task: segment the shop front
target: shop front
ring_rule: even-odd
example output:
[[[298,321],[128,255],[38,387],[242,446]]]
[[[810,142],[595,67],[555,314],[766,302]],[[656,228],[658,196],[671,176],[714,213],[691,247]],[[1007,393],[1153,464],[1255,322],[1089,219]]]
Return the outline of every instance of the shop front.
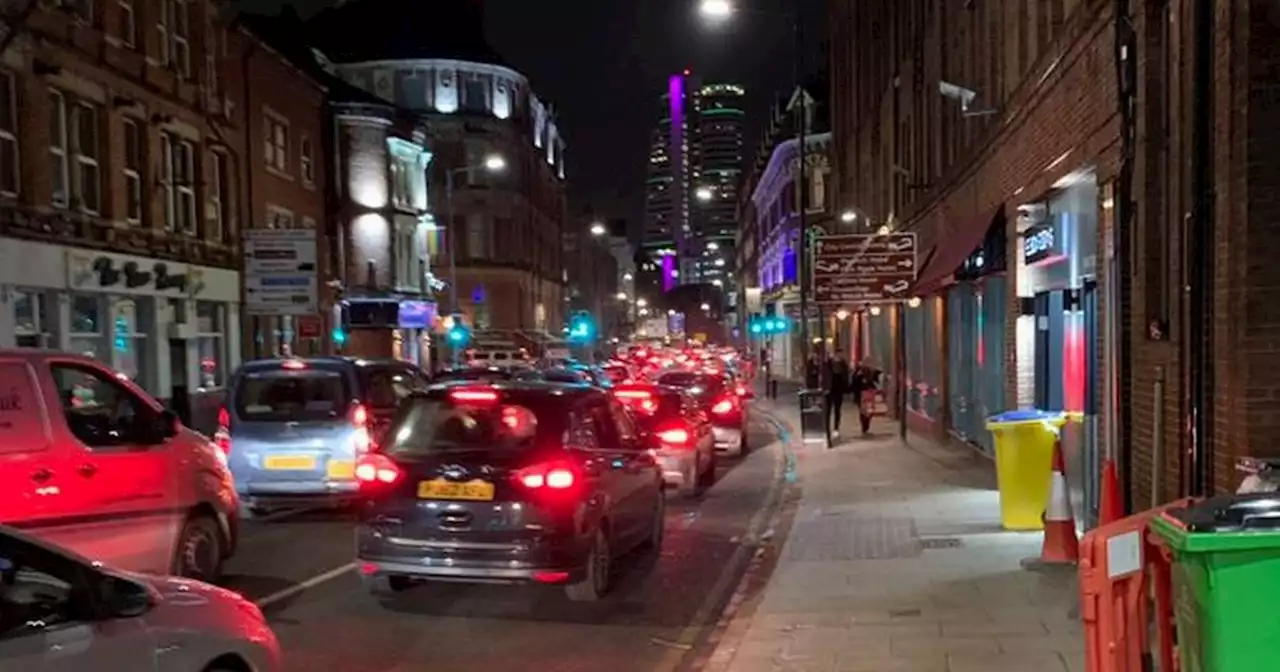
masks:
[[[194,410],[219,403],[228,377],[241,361],[239,316],[240,278],[236,271],[7,238],[0,253],[0,286],[4,309],[0,311],[0,347],[44,348],[87,355],[115,368],[161,400],[183,403],[189,398]]]
[[[338,305],[338,318],[348,336],[340,354],[376,358],[382,357],[399,359],[416,365],[426,371],[430,371],[433,364],[434,351],[432,332],[435,328],[438,319],[436,302],[387,296],[346,297]]]
[[[993,438],[986,428],[986,418],[1007,409],[1005,390],[1005,332],[1008,299],[1007,264],[1007,222],[1002,209],[993,219],[981,243],[954,273],[955,282],[946,291],[946,338],[948,350],[948,430],[953,437],[977,447],[989,456],[994,454]]]
[[[1019,231],[1018,288],[1021,310],[1016,329],[1018,360],[1018,406],[1083,413],[1084,423],[1070,423],[1062,440],[1074,510],[1090,518],[1097,504],[1098,445],[1096,432],[1099,348],[1098,327],[1098,288],[1096,270],[1099,189],[1093,172],[1084,171],[1068,176],[1048,198],[1020,206]]]

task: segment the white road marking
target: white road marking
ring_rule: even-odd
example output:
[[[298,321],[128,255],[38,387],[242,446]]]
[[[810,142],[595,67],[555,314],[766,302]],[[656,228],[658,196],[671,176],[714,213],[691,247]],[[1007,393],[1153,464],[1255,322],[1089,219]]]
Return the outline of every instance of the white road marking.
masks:
[[[255,604],[261,608],[287,599],[309,589],[339,578],[356,569],[356,563],[352,562],[312,577],[288,588],[255,600]]]
[[[785,483],[782,477],[786,461],[781,438],[769,446],[775,449],[775,461],[773,478],[769,490],[758,509],[753,515],[746,530],[741,538],[743,542],[738,545],[713,587],[707,594],[689,624],[681,630],[678,637],[663,643],[669,650],[655,670],[662,672],[670,672],[679,668],[687,651],[692,648],[703,631],[714,624],[709,622],[718,603],[727,597],[726,593],[737,585],[740,579],[733,570],[747,561],[747,556],[757,553],[757,544],[751,541],[761,538],[761,529],[766,523],[767,514],[774,508],[773,503],[779,499],[781,490]]]

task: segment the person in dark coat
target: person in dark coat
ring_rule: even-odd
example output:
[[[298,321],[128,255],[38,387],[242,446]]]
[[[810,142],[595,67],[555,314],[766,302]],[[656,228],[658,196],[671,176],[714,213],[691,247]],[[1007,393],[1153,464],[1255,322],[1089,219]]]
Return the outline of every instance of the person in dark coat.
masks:
[[[831,430],[832,439],[838,438],[842,414],[842,407],[845,396],[849,390],[851,371],[848,363],[843,353],[838,352],[826,362],[827,369],[825,379],[824,391],[826,396],[826,405],[827,425]]]
[[[861,429],[864,436],[868,435],[873,415],[880,382],[881,372],[874,366],[869,357],[865,359],[855,367],[850,377],[850,390],[858,406]]]

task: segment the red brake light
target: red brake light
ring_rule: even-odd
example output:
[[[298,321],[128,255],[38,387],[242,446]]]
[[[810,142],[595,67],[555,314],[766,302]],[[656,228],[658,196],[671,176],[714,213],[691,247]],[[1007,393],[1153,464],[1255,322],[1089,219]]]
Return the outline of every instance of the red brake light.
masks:
[[[496,390],[488,389],[455,389],[450,392],[450,398],[456,403],[460,402],[465,403],[493,403],[498,401],[498,394]]]
[[[690,440],[690,435],[688,431],[682,428],[674,428],[657,432],[658,439],[665,444],[682,445],[687,444]]]
[[[740,385],[735,388],[735,393],[740,397],[745,397],[747,393],[745,386]]]
[[[516,473],[515,478],[520,484],[529,489],[540,489],[565,490],[573,487],[577,481],[576,471],[568,465],[558,464],[551,465],[537,465],[525,468]]]
[[[369,454],[360,457],[355,468],[356,479],[363,484],[392,484],[398,481],[403,474],[402,470],[392,461],[384,455],[378,454]]]
[[[730,413],[734,411],[735,405],[732,399],[723,399],[714,405],[710,411],[714,414],[721,415]]]
[[[291,360],[286,360],[281,364],[282,368],[292,370],[298,370],[305,369],[306,365],[304,361],[289,359]]]
[[[653,396],[651,393],[645,390],[640,390],[622,389],[614,392],[614,395],[620,399],[634,399],[638,400],[643,399],[649,399]]]
[[[214,435],[214,441],[217,446],[224,456],[229,455],[231,450],[230,423],[230,415],[226,406],[219,409],[217,418],[218,428]]]

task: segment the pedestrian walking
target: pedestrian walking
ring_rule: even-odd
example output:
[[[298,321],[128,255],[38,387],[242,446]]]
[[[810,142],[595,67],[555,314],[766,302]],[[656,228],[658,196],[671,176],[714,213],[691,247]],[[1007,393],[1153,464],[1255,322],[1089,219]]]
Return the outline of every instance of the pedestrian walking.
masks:
[[[870,432],[871,420],[874,414],[879,392],[881,371],[873,365],[872,361],[869,357],[863,359],[852,372],[850,383],[850,391],[853,395],[858,407],[862,435],[867,436]]]
[[[848,362],[842,352],[838,352],[827,360],[824,391],[826,404],[826,422],[833,440],[839,437],[842,415],[842,408],[845,397],[849,390],[851,379],[851,370]]]

